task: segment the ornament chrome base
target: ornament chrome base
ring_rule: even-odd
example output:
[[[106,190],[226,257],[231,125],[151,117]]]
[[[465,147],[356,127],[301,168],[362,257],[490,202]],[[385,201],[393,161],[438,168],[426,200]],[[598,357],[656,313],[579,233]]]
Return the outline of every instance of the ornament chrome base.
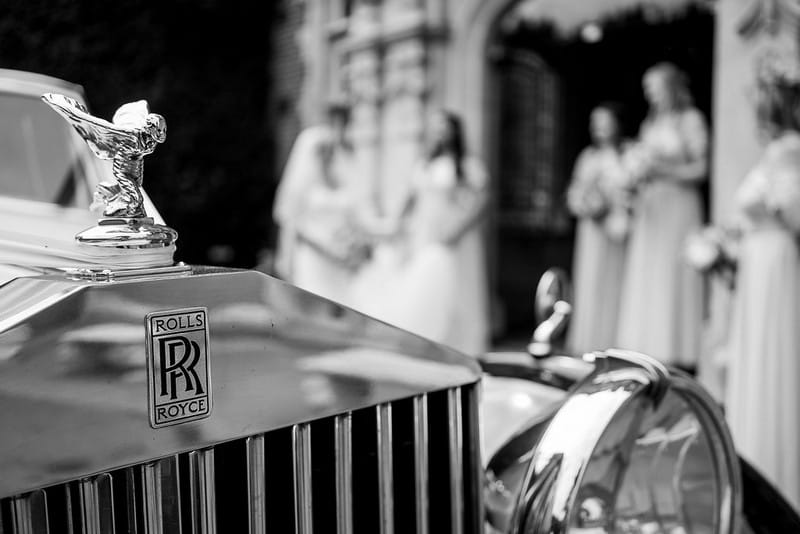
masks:
[[[94,246],[131,249],[142,249],[167,247],[175,243],[178,237],[177,232],[169,227],[155,223],[153,218],[149,217],[134,218],[111,217],[99,219],[97,226],[86,229],[75,236],[76,240],[80,243]]]

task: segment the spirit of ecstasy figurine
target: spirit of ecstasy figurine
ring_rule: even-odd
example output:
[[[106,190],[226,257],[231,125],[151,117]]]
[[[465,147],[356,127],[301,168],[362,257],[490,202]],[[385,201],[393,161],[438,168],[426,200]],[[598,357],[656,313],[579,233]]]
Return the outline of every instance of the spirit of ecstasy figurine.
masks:
[[[142,100],[120,106],[111,122],[92,116],[80,102],[60,94],[46,93],[41,98],[67,120],[83,138],[98,158],[113,161],[113,174],[117,182],[104,182],[99,184],[95,193],[95,201],[104,204],[105,208],[97,226],[87,229],[75,236],[78,242],[96,246],[135,249],[165,247],[177,241],[177,232],[170,228],[155,223],[153,218],[146,215],[142,191],[143,169],[143,158],[154,151],[158,143],[162,143],[166,137],[166,121],[161,115],[149,113],[146,101]]]

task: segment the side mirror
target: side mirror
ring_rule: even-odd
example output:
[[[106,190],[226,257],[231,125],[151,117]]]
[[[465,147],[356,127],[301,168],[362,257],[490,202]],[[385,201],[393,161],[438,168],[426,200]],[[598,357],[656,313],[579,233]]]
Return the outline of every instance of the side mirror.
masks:
[[[546,271],[540,279],[536,289],[534,306],[537,325],[528,347],[528,351],[533,357],[540,358],[550,356],[553,352],[553,346],[565,333],[572,311],[572,294],[569,279],[565,271],[559,268],[551,268]]]

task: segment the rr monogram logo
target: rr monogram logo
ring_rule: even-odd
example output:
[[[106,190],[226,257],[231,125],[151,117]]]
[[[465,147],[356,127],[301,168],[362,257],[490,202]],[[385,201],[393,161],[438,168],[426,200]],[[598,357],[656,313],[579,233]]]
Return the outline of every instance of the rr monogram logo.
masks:
[[[149,389],[149,403],[150,425],[156,428],[209,417],[212,406],[207,315],[206,308],[183,309],[149,313],[146,318]]]
[[[195,368],[200,358],[200,348],[197,342],[192,341],[181,335],[159,337],[158,341],[159,345],[161,377],[160,376],[161,389],[160,396],[169,395],[172,400],[177,399],[177,381],[182,375],[185,385],[185,392],[193,391],[199,395],[204,393],[201,381],[196,372]],[[180,350],[181,356],[177,357]]]

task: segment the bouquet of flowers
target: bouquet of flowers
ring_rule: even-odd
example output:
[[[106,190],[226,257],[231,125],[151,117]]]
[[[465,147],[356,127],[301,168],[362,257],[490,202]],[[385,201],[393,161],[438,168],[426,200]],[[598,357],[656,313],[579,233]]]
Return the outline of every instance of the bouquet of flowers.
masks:
[[[348,220],[340,222],[322,221],[315,221],[302,227],[298,231],[298,238],[313,248],[320,254],[350,270],[356,270],[371,256],[372,246],[372,239],[357,225]]]
[[[651,150],[647,146],[640,142],[631,142],[626,145],[622,155],[622,164],[630,180],[630,187],[633,189],[639,184],[646,180],[654,164],[654,157]]]
[[[587,183],[582,184],[569,193],[571,207],[574,213],[580,217],[588,217],[594,219],[601,219],[607,214],[610,203],[605,192],[596,181],[591,181]]]
[[[685,258],[689,265],[698,271],[706,275],[717,276],[723,280],[730,289],[734,287],[737,267],[739,232],[733,229],[714,226],[708,226],[688,236],[685,248]]]
[[[334,233],[333,238],[337,251],[337,255],[342,263],[343,263],[350,269],[356,270],[371,257],[373,245],[371,237],[354,224],[349,224],[337,229]]]
[[[625,205],[617,205],[612,208],[605,217],[603,221],[603,227],[605,232],[613,241],[620,242],[624,241],[630,232],[632,224],[632,213],[629,207]]]

